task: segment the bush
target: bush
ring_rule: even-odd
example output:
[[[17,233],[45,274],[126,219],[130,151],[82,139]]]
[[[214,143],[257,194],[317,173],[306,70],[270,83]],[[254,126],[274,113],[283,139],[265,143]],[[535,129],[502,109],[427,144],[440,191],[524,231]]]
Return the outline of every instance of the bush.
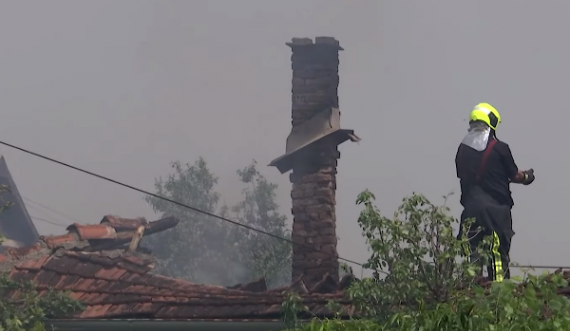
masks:
[[[67,292],[56,291],[49,289],[44,295],[40,296],[36,290],[35,286],[31,281],[21,282],[17,282],[10,280],[7,272],[0,272],[0,331],[45,331],[45,326],[43,322],[45,318],[53,318],[64,317],[83,308],[81,303],[70,298]],[[0,199],[0,213],[7,208],[13,204]],[[8,186],[0,185],[0,194],[9,190]],[[0,245],[6,239],[0,232]]]
[[[0,330],[19,331],[45,331],[43,323],[44,318],[55,318],[68,316],[73,312],[81,310],[83,307],[79,302],[71,299],[66,292],[48,290],[43,296],[39,296],[32,282],[16,282],[12,281],[4,274],[0,274]],[[8,295],[14,291],[18,291],[18,295],[12,299]]]
[[[427,331],[438,330],[570,330],[570,299],[557,294],[557,289],[568,284],[561,274],[533,276],[527,274],[524,278],[483,286],[477,285],[475,279],[481,268],[467,261],[463,255],[467,239],[457,240],[452,227],[459,222],[449,215],[449,209],[445,206],[436,206],[423,196],[416,194],[404,199],[393,218],[385,218],[373,204],[374,196],[370,191],[364,191],[358,196],[357,204],[363,205],[358,221],[371,251],[371,255],[364,267],[374,270],[374,277],[355,282],[348,291],[360,318],[347,321],[337,319],[312,321],[298,328],[305,330],[382,330],[386,331],[407,330]],[[478,251],[484,260],[487,256],[482,248],[489,241],[485,239]]]

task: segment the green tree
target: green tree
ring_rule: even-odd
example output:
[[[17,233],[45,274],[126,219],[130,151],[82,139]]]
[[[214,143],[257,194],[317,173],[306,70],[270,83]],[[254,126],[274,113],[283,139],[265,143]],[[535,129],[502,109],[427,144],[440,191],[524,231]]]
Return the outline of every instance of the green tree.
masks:
[[[155,211],[165,216],[176,216],[181,222],[174,228],[145,238],[143,244],[151,248],[158,261],[156,272],[173,277],[187,279],[195,282],[226,285],[241,281],[240,275],[244,273],[239,252],[236,248],[243,239],[241,232],[237,231],[234,226],[220,220],[148,195],[145,200],[152,206]],[[215,190],[218,179],[210,170],[204,158],[200,158],[193,164],[182,165],[179,161],[171,163],[173,171],[166,179],[158,178],[155,182],[156,194],[210,213],[217,213],[220,196]]]
[[[287,217],[279,212],[279,206],[276,202],[276,196],[277,184],[269,182],[256,168],[257,163],[254,159],[251,164],[236,173],[245,187],[242,192],[244,199],[231,209],[233,216],[242,223],[272,234],[289,240],[291,236],[286,224]],[[247,247],[244,249],[246,262],[251,274],[251,279],[265,277],[269,287],[280,286],[289,283],[291,275],[290,271],[291,265],[292,251],[290,242],[275,238],[262,233],[254,232],[248,234],[247,240],[243,244]]]
[[[558,295],[558,288],[569,285],[561,274],[545,274],[538,276],[527,274],[519,279],[508,280],[488,286],[474,281],[480,267],[465,261],[463,254],[467,239],[457,240],[453,234],[453,226],[459,222],[449,215],[449,209],[445,206],[436,206],[423,196],[415,194],[405,199],[392,218],[383,217],[373,203],[375,195],[365,190],[358,196],[357,204],[364,206],[358,221],[372,253],[365,266],[376,271],[373,277],[355,282],[348,291],[361,319],[346,321],[336,319],[323,321],[315,320],[303,326],[303,330],[340,330],[429,331],[444,330],[468,331],[491,330],[570,330],[570,301],[567,297]],[[486,257],[483,247],[489,243],[487,238],[479,248],[479,256]]]
[[[284,282],[289,272],[284,273],[290,263],[290,246],[281,241],[168,202],[148,195],[146,200],[155,210],[165,216],[174,216],[180,219],[179,226],[144,239],[143,245],[149,246],[158,260],[157,272],[168,276],[187,279],[195,282],[222,285],[232,285],[251,281],[258,277],[267,277],[271,285]],[[247,167],[237,171],[241,181],[247,187],[243,190],[244,200],[233,207],[219,206],[220,194],[214,189],[219,180],[209,169],[205,160],[201,158],[193,164],[172,163],[173,172],[166,179],[158,178],[155,183],[157,194],[202,210],[227,217],[279,236],[289,237],[285,224],[286,217],[278,213],[278,206],[275,201],[277,185],[269,182],[256,170],[255,161]]]
[[[363,309],[369,309],[369,316],[384,318],[392,312],[395,305],[405,309],[414,309],[418,299],[431,298],[427,303],[433,305],[448,301],[451,295],[461,288],[472,283],[479,269],[461,257],[465,251],[465,242],[457,240],[452,227],[457,223],[456,219],[448,215],[449,210],[447,206],[436,206],[423,196],[415,194],[405,199],[392,218],[384,217],[373,203],[374,195],[368,191],[363,191],[358,198],[356,203],[365,207],[358,218],[358,222],[373,253],[363,267],[375,270],[373,278],[365,280],[353,289],[353,295]],[[375,291],[380,289],[382,293],[375,296],[360,296],[358,291]],[[484,259],[487,255],[480,249],[480,254]]]

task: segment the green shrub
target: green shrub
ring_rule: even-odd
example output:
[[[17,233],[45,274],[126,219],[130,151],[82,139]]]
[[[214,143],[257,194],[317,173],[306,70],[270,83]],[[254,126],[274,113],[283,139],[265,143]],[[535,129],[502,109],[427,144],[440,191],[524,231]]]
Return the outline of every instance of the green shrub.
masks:
[[[534,276],[526,274],[524,278],[494,283],[486,287],[478,285],[475,279],[481,268],[464,258],[464,249],[467,239],[458,240],[454,234],[453,226],[459,222],[449,215],[449,207],[435,205],[423,196],[415,194],[405,199],[392,218],[383,217],[373,203],[374,195],[367,190],[358,196],[357,204],[363,205],[358,221],[372,254],[364,266],[375,271],[373,277],[356,282],[347,291],[358,313],[358,318],[346,321],[338,319],[314,320],[301,326],[297,322],[293,327],[303,330],[335,331],[341,330],[423,331],[516,330],[570,330],[570,299],[557,294],[557,288],[569,285],[560,274]],[[490,241],[486,239],[477,250],[484,263],[488,256],[482,248]]]

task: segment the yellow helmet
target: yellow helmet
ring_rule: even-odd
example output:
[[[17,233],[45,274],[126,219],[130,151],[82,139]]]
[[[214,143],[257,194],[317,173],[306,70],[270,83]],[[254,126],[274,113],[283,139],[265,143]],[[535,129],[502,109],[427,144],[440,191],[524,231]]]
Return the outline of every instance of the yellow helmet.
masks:
[[[481,121],[486,123],[490,127],[495,131],[499,123],[501,123],[501,117],[498,111],[494,107],[487,103],[480,103],[475,106],[470,115],[470,121]]]

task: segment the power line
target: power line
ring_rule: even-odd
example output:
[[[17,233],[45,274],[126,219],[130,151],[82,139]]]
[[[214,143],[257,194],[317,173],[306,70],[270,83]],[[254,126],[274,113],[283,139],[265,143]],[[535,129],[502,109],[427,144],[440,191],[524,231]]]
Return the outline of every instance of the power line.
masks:
[[[76,167],[71,165],[17,146],[1,141],[0,144],[46,160],[72,169],[98,178],[130,189],[149,196],[166,201],[171,203],[194,211],[244,228],[256,232],[284,241],[306,247],[318,252],[324,253],[310,246],[303,244],[296,243],[292,240],[285,238],[279,236],[263,230],[257,229],[248,225],[231,220],[225,217],[208,212],[159,195],[118,181],[92,172],[81,168]],[[337,258],[340,260],[354,264],[363,267],[362,263],[339,257],[329,253],[325,253],[326,254]],[[378,272],[386,273],[385,272],[378,270]]]
[[[58,223],[51,221],[47,220],[47,219],[31,216],[32,219],[44,222],[61,227],[66,228],[66,225],[60,224],[62,223]]]
[[[33,200],[26,197],[22,196],[23,199],[33,204],[35,204],[43,208],[51,211],[61,216],[78,223],[84,223],[80,221],[79,221],[75,218],[65,214],[47,206]]]
[[[266,231],[255,228],[229,219],[225,217],[208,212],[179,202],[141,189],[83,169],[25,149],[2,141],[0,141],[0,144],[19,150],[23,152],[64,166],[72,169],[127,188],[177,205],[221,220],[247,229],[256,232],[284,241],[294,244],[296,243],[290,239],[284,238]],[[533,269],[570,269],[570,267],[561,266],[529,265],[511,265],[510,267],[522,269],[524,268]],[[51,208],[34,201],[23,196],[24,199],[72,220],[76,221],[76,219]],[[55,225],[65,227],[65,225],[37,217],[33,217],[31,218]],[[346,258],[338,257],[338,259],[347,262],[357,265],[364,268],[363,264]],[[298,244],[312,249],[318,251],[313,247],[306,245]],[[377,272],[388,274],[380,270]]]
[[[570,266],[558,266],[538,265],[522,265],[515,264],[508,266],[512,268],[525,269],[570,269]]]
[[[40,213],[41,214],[47,217],[47,218],[51,218],[49,215],[35,206],[31,205],[28,205],[25,207]],[[58,225],[64,226],[68,226],[64,224],[63,223],[54,221],[52,219],[51,223],[58,223]],[[30,217],[33,218],[35,217]]]

